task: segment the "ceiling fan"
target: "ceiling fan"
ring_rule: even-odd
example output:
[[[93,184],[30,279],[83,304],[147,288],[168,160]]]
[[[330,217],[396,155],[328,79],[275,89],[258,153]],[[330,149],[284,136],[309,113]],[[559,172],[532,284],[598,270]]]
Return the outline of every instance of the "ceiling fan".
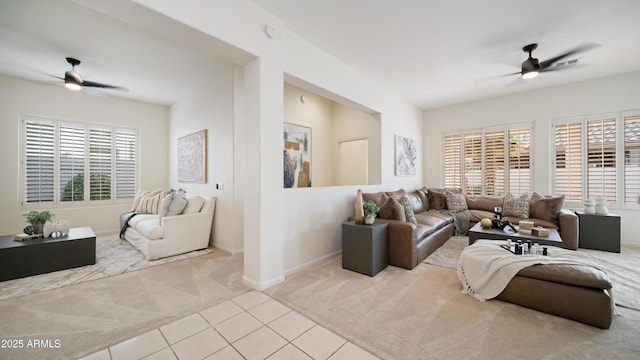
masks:
[[[72,90],[80,90],[84,87],[104,88],[109,89],[124,90],[126,91],[127,89],[123,87],[111,85],[85,80],[82,79],[80,75],[76,72],[75,67],[81,63],[81,61],[67,56],[66,61],[72,66],[71,70],[66,71],[64,78],[56,76],[53,76],[61,80],[64,80],[66,87]]]
[[[523,79],[530,79],[536,77],[541,72],[545,72],[566,69],[568,65],[574,65],[577,63],[577,59],[564,62],[558,62],[567,57],[590,50],[599,46],[598,44],[589,43],[583,44],[577,47],[551,58],[540,62],[537,58],[533,58],[532,53],[537,47],[539,45],[534,43],[525,46],[521,49],[525,52],[529,54],[529,56],[522,64],[521,71],[510,75],[520,74]]]

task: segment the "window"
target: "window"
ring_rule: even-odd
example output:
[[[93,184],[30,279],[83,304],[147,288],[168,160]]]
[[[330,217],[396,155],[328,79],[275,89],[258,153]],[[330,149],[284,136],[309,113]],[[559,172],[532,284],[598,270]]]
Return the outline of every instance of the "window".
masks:
[[[604,196],[610,207],[638,208],[640,192],[640,110],[630,112],[588,116],[554,121],[553,125],[555,134],[555,166],[554,186],[556,193],[565,195],[566,200],[578,203],[583,199]]]
[[[517,195],[530,192],[532,175],[531,170],[531,127],[522,127],[518,126],[513,128],[491,129],[449,134],[444,135],[444,159],[443,178],[445,187],[462,187],[466,194],[504,195],[508,192]]]
[[[23,118],[23,131],[24,157],[22,161],[24,194],[23,206],[28,208],[40,204],[50,207],[65,207],[103,203],[113,204],[119,199],[129,199],[135,196],[137,173],[137,134],[135,130],[68,122],[29,116]]]

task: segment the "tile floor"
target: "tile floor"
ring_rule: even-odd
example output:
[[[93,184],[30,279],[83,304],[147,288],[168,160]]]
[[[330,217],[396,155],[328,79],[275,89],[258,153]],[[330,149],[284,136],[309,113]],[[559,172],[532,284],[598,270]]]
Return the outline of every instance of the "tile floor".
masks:
[[[267,295],[257,291],[250,291],[227,301],[113,346],[86,357],[81,360],[118,360],[131,359],[160,360],[177,359],[181,360],[262,359],[278,360],[283,359],[302,359],[361,360],[378,359],[376,357],[271,298]]]

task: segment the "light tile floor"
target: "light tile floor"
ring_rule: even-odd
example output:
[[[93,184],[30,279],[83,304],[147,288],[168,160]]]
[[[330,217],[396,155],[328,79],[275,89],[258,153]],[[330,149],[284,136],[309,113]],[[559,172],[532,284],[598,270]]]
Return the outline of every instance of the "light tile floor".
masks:
[[[300,359],[361,360],[379,359],[376,357],[266,295],[257,291],[251,291],[222,303],[115,345],[84,358],[81,360],[204,360],[266,359],[273,360],[285,359],[294,360]]]

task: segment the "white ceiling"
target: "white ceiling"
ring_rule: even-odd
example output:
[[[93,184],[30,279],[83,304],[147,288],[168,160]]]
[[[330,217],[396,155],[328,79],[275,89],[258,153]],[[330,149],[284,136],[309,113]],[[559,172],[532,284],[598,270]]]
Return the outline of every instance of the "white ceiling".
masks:
[[[381,84],[424,109],[640,70],[640,33],[637,22],[640,17],[640,0],[539,0],[535,2],[519,0],[321,0],[252,0],[282,19],[286,27]],[[163,104],[170,104],[191,90],[193,85],[204,78],[213,61],[244,62],[250,56],[225,48],[212,39],[160,16],[152,16],[124,0],[74,0],[0,0],[0,73],[48,82],[56,81],[49,75],[62,76],[70,67],[63,58],[70,56],[83,61],[76,70],[87,80],[128,87],[129,92],[105,91],[112,94]],[[541,61],[584,43],[599,43],[601,47],[579,55],[579,66],[569,70],[546,73],[524,83],[518,76],[496,77],[502,74],[517,72],[526,55],[520,48],[531,42],[540,43],[533,55]]]
[[[470,101],[640,70],[640,0],[394,0],[252,0],[284,21],[286,27],[381,84],[408,99],[423,109]],[[526,82],[517,76],[503,77],[498,75],[518,72],[522,62],[528,57],[521,48],[530,43],[540,44],[533,56],[542,61],[585,43],[598,43],[600,47],[576,56],[581,66],[563,71],[548,72]]]

